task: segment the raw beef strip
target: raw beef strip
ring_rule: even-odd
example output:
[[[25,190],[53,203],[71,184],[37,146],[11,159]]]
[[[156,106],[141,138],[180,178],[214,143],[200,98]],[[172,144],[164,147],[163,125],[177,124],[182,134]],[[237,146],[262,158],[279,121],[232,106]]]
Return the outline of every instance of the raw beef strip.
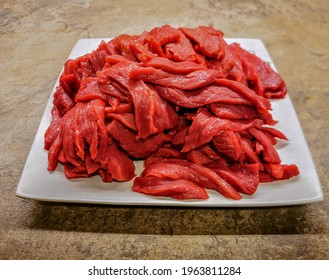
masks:
[[[119,121],[124,125],[129,128],[135,131],[137,131],[137,128],[135,124],[135,117],[133,113],[107,113],[106,116],[107,119],[111,120],[115,119]]]
[[[288,140],[288,139],[282,132],[278,130],[273,127],[267,127],[263,126],[262,129],[263,132],[265,133],[265,132],[272,135],[273,137],[278,138],[284,140]]]
[[[127,58],[121,55],[117,54],[113,54],[106,57],[106,64],[107,62],[106,68],[109,68],[109,66],[112,66],[120,62],[127,61],[129,62],[132,61]]]
[[[70,179],[79,178],[86,178],[90,177],[90,173],[89,175],[86,170],[79,169],[73,165],[69,163],[64,163],[64,173],[66,177],[66,178]]]
[[[65,63],[63,72],[60,77],[60,85],[69,96],[74,99],[75,94],[80,87],[81,82],[85,79],[89,77],[95,77],[96,73],[101,70],[104,66],[106,62],[106,57],[112,54],[106,43],[102,41],[98,48],[92,52],[79,57],[75,59],[68,59]]]
[[[108,132],[113,138],[117,140],[122,149],[126,151],[130,155],[135,158],[144,158],[150,155],[160,148],[166,142],[170,141],[171,136],[161,133],[149,136],[149,138],[136,140],[138,134],[134,132],[126,127],[117,120],[113,120],[107,127]]]
[[[221,118],[232,119],[253,119],[259,117],[258,113],[256,112],[254,107],[237,104],[236,104],[215,103],[211,104],[210,104],[209,108],[213,114],[214,113],[217,116]]]
[[[196,150],[192,150],[187,153],[186,158],[188,160],[191,162],[201,165],[204,165],[213,161],[212,159],[211,159],[204,153],[198,149],[194,149]]]
[[[75,103],[71,98],[63,89],[60,85],[56,89],[56,90],[53,97],[53,104],[58,110],[61,116],[64,116],[68,111],[74,107]]]
[[[189,39],[196,45],[195,49],[202,54],[207,57],[211,58],[220,59],[224,57],[225,53],[225,46],[226,44],[223,38],[223,34],[222,32],[211,27],[202,26],[195,28],[179,28],[186,36]]]
[[[279,156],[273,145],[268,137],[259,129],[252,127],[254,128],[249,128],[248,131],[262,146],[263,148],[263,157],[265,162],[270,163],[280,163],[281,161]]]
[[[97,99],[85,103],[79,102],[68,112],[64,116],[61,121],[61,130],[58,136],[50,148],[49,153],[49,164],[48,169],[53,171],[56,167],[59,154],[63,148],[63,156],[66,160],[69,163],[76,167],[82,166],[85,155],[85,149],[89,150],[92,159],[96,162],[105,163],[106,159],[107,138],[108,138],[106,127],[104,121],[105,117],[104,112],[105,103]]]
[[[58,136],[61,130],[61,116],[60,111],[54,105],[51,111],[52,119],[51,123],[47,129],[44,135],[44,149],[49,150],[52,144]]]
[[[241,156],[243,152],[240,135],[236,132],[229,129],[225,129],[227,130],[222,130],[220,133],[213,137],[213,142],[218,152],[219,152],[231,158],[236,162],[238,162],[238,161]]]
[[[135,172],[135,168],[134,164],[132,160],[128,158],[128,155],[114,142],[107,141],[110,142],[107,147],[107,151],[108,159],[107,168],[113,179],[117,181],[128,181],[132,179],[136,176]]]
[[[138,38],[138,36],[133,36],[125,34],[120,34],[122,35],[117,36],[107,43],[107,45],[110,50],[111,54],[118,54],[126,58],[131,61],[136,61],[136,58],[133,51],[131,50],[130,45],[131,43],[136,41]]]
[[[214,82],[220,86],[225,86],[232,90],[237,92],[244,96],[254,103],[255,106],[257,110],[261,115],[264,120],[265,120],[267,124],[272,125],[276,124],[276,121],[274,121],[271,114],[268,110],[271,110],[271,105],[268,99],[265,98],[261,96],[256,95],[253,91],[243,84],[238,82],[226,79],[218,79]]]
[[[75,96],[75,102],[83,102],[98,99],[102,100],[105,103],[107,103],[107,96],[103,93],[101,92],[96,78],[92,77],[90,77],[82,81],[79,89]]]
[[[259,164],[238,164],[226,165],[219,163],[214,162],[207,165],[206,166],[214,171],[226,181],[234,188],[239,192],[246,194],[251,195],[256,192],[259,185]]]
[[[108,44],[104,42],[106,41],[102,41],[96,50],[95,50],[90,53],[90,60],[93,67],[95,71],[96,72],[102,69],[104,66],[106,62],[106,57],[111,53],[107,45]]]
[[[211,141],[214,136],[219,134],[223,130],[229,129],[235,131],[242,131],[254,126],[258,127],[262,127],[262,122],[260,119],[246,120],[233,120],[223,119],[213,115],[205,108],[200,108],[197,113],[193,120],[192,124],[189,129],[187,137],[185,139],[185,143],[182,149],[182,152],[187,152]]]
[[[257,94],[263,96],[267,98],[284,98],[286,94],[286,86],[284,81],[279,74],[274,71],[267,63],[255,55],[243,49],[236,43],[230,45],[230,49],[238,56],[242,63],[245,74],[248,81],[249,87],[253,89]]]
[[[152,67],[163,70],[164,71],[169,73],[178,74],[185,74],[198,70],[206,69],[206,66],[196,63],[189,61],[175,62],[169,59],[160,57],[154,57],[144,62],[142,65],[146,67]]]
[[[224,197],[234,199],[236,200],[241,198],[240,194],[232,188],[229,184],[213,171],[208,168],[185,160],[177,159],[164,159],[155,162],[147,166],[142,173],[142,177],[146,177],[150,176],[162,178],[167,178],[176,180],[179,179],[183,179],[191,181],[197,184],[207,188],[215,190],[223,195]]]
[[[165,130],[174,128],[178,123],[178,116],[173,106],[165,100],[161,98],[155,89],[144,82],[140,80],[128,80],[128,89],[132,98],[133,103],[134,107],[135,123],[137,128],[138,134],[138,138],[146,138],[152,134],[163,132]]]
[[[112,79],[119,83],[123,88],[128,89],[128,82],[130,78],[130,74],[133,69],[139,68],[136,63],[129,61],[123,61],[111,66],[113,67],[104,68],[100,71],[97,73],[98,83],[102,84],[106,84],[111,79]]]
[[[117,98],[121,101],[128,103],[130,102],[130,96],[128,90],[121,85],[115,81],[105,76],[103,71],[99,71],[98,73],[97,71],[97,80],[99,87],[100,91],[106,95],[111,96]]]
[[[210,85],[211,86],[206,86],[196,90],[185,91],[180,89],[160,86],[155,87],[162,98],[163,98],[181,107],[190,108],[196,108],[200,107],[217,102],[229,104],[240,104],[253,106],[253,103],[240,94],[225,87],[222,87]]]
[[[195,52],[193,48],[191,43],[180,30],[174,28],[168,25],[163,25],[165,26],[155,28],[151,30],[148,34],[145,34],[143,41],[145,45],[147,45],[151,51],[160,57],[165,57],[170,59],[174,61],[193,61],[198,62],[198,56]]]
[[[278,180],[282,180],[289,179],[294,176],[297,176],[299,173],[298,167],[294,164],[273,164],[269,163],[271,164],[264,164],[265,172],[273,178],[273,181]]]
[[[133,112],[133,108],[132,104],[124,103],[119,102],[118,106],[106,106],[104,110],[105,110],[105,115],[107,116],[108,114],[115,113],[120,114],[131,113]]]
[[[181,200],[190,199],[207,199],[208,195],[205,188],[194,182],[184,179],[176,179],[178,180],[160,178],[151,176],[146,177],[136,177],[133,184],[132,190],[136,192],[143,193],[148,195],[159,196],[166,196]]]
[[[149,51],[147,47],[143,45],[139,42],[132,42],[131,44],[130,42],[130,47],[135,56],[137,61],[143,62],[148,60],[154,58],[156,55],[150,51]]]
[[[164,26],[154,28],[145,36],[144,40],[147,45],[148,45],[150,50],[154,53],[161,57],[165,57],[165,55],[162,47],[166,44],[178,41],[181,35],[180,34],[178,30],[168,25],[164,25]]]
[[[139,67],[132,69],[129,73],[129,78],[137,80],[143,80],[143,81],[158,85],[186,90],[190,90],[200,88],[208,85],[215,81],[215,79],[221,77],[219,72],[215,70],[211,69],[196,70],[187,74],[174,74],[158,69],[151,67]]]
[[[259,166],[260,170],[263,170],[263,165],[260,160],[253,147],[250,139],[243,137],[241,137],[241,145],[243,149],[243,152],[246,158],[248,163],[257,163]]]

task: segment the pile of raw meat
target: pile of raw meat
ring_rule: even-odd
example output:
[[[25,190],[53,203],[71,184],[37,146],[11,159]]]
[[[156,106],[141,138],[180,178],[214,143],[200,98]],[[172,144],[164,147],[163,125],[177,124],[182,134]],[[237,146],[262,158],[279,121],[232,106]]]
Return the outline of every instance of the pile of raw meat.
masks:
[[[270,98],[284,98],[286,94],[285,82],[268,64],[235,43],[229,45],[224,41],[222,32],[211,27],[185,28],[175,29],[168,24],[137,36],[121,35],[107,42],[102,41],[97,49],[76,59],[67,59],[59,84],[53,97],[52,121],[45,134],[44,146],[48,153],[48,170],[53,171],[59,162],[64,165],[66,178],[80,178],[100,175],[104,182],[133,180],[132,191],[157,196],[167,196],[177,199],[208,199],[207,189],[215,190],[228,199],[241,199],[241,193],[251,195],[257,190],[259,183],[287,179],[300,174],[295,164],[282,164],[275,147],[277,139],[287,140],[284,134],[273,127],[276,123],[271,114]],[[134,160],[145,160],[145,170],[136,178]]]

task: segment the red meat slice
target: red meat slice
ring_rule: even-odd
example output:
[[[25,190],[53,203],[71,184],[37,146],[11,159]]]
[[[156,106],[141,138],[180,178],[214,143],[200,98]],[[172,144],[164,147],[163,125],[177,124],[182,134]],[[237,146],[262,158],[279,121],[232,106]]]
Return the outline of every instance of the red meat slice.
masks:
[[[220,132],[220,133],[213,137],[213,142],[215,146],[218,151],[219,152],[231,158],[235,161],[237,162],[241,156],[243,152],[243,150],[241,142],[241,138],[239,134],[231,130],[227,129]]]
[[[191,43],[180,30],[174,28],[168,25],[164,25],[163,27],[157,28],[152,29],[144,38],[144,42],[149,48],[155,54],[160,57],[165,57],[175,61],[197,61],[198,57],[193,48]]]
[[[207,165],[207,167],[212,169],[214,171],[226,181],[234,188],[239,192],[246,194],[251,195],[255,193],[259,185],[259,164],[234,164],[229,166],[222,163],[218,163],[214,162]]]
[[[64,172],[67,178],[86,178],[98,174],[101,176],[104,182],[112,182],[113,180],[120,181],[128,181],[135,177],[135,166],[132,160],[128,158],[128,156],[114,143],[109,138],[107,150],[108,158],[108,163],[102,165],[92,160],[88,151],[86,151],[85,158],[85,165],[75,166],[69,163],[64,163]]]
[[[259,112],[268,125],[273,125],[276,123],[273,119],[271,113],[268,111],[271,109],[271,105],[269,101],[263,97],[257,95],[251,90],[246,86],[241,83],[234,81],[226,79],[217,79],[215,83],[220,86],[225,86],[232,90],[237,92],[244,96],[254,103],[258,112]]]
[[[142,81],[137,81],[129,80],[128,84],[128,88],[133,100],[134,108],[135,124],[138,132],[137,139],[141,138],[145,139],[150,135],[158,132],[158,129],[155,124],[155,117],[154,119],[155,111],[154,96],[156,93],[148,86]]]
[[[128,62],[132,61],[127,58],[121,55],[117,54],[113,54],[106,57],[106,63],[109,64],[105,66],[108,68],[108,66],[114,66],[112,65],[119,63],[119,62],[128,61]]]
[[[109,49],[111,54],[118,54],[130,60],[131,61],[136,61],[136,58],[133,51],[131,50],[130,45],[131,43],[135,42],[138,38],[138,36],[133,36],[125,34],[123,34],[114,38],[106,44]]]
[[[263,170],[263,165],[260,160],[253,148],[250,140],[244,137],[241,137],[241,143],[244,153],[245,156],[247,160],[247,162],[252,163],[257,163],[259,166],[260,170]]]
[[[44,149],[49,150],[52,144],[58,136],[61,130],[61,116],[60,111],[54,105],[51,111],[52,119],[51,123],[47,129],[44,135]]]
[[[97,163],[91,159],[90,152],[87,150],[85,153],[85,167],[88,174],[90,175],[96,172],[101,166],[101,164],[99,163]],[[66,162],[66,160],[63,161]]]
[[[82,178],[91,176],[99,173],[102,177],[104,181],[112,181],[112,179],[119,181],[126,181],[131,179],[135,176],[134,172],[135,168],[132,160],[112,141],[108,139],[108,135],[104,120],[104,110],[105,104],[100,100],[95,99],[87,103],[79,103],[62,118],[61,125],[61,130],[56,139],[50,148],[49,155],[49,163],[48,170],[54,170],[56,166],[59,159],[64,163],[64,173],[69,178]],[[102,168],[107,165],[106,169]]]
[[[274,71],[267,63],[255,55],[243,49],[236,43],[230,45],[230,49],[238,56],[242,63],[244,71],[250,87],[255,90],[256,93],[267,98],[284,98],[286,94],[286,86],[284,81],[279,74]]]
[[[174,148],[169,144],[164,144],[159,150],[158,149],[154,155],[158,157],[176,158],[181,158],[182,154],[176,149]]]
[[[186,36],[188,38],[196,45],[197,52],[201,53],[205,56],[211,58],[220,59],[224,57],[225,53],[225,46],[226,44],[223,38],[223,33],[211,27],[203,26],[195,28],[179,28]]]
[[[136,63],[129,61],[122,61],[108,68],[103,68],[103,70],[98,72],[97,75],[98,81],[100,84],[104,84],[108,83],[108,81],[112,79],[116,81],[119,85],[123,86],[124,89],[128,89],[128,83],[130,74],[133,69],[139,68]],[[112,82],[110,83],[114,85],[118,88],[119,87]]]
[[[121,101],[128,103],[130,102],[130,98],[128,90],[126,89],[116,82],[112,80],[102,77],[98,77],[100,76],[102,71],[101,71],[97,73],[97,80],[99,87],[100,91],[106,95],[112,97],[117,98]]]
[[[81,81],[89,77],[94,77],[96,72],[95,71],[90,59],[90,54],[86,54],[75,59],[68,59],[64,65],[64,69],[63,73],[60,78],[60,86],[62,86],[71,98],[74,99],[74,95],[80,87]]]
[[[249,128],[248,131],[263,147],[263,157],[266,163],[279,163],[281,162],[280,158],[271,141],[261,130],[253,127],[254,128]]]
[[[236,104],[215,103],[211,104],[210,104],[209,108],[213,114],[214,113],[217,116],[221,118],[230,119],[253,119],[258,117],[258,113],[256,112],[254,107],[237,104]]]
[[[132,104],[124,103],[120,103],[119,105],[114,108],[111,106],[109,106],[105,107],[105,114],[114,113],[112,112],[119,113],[131,113],[133,112],[133,108]]]
[[[210,158],[204,153],[201,150],[197,149],[196,150],[192,150],[187,153],[186,158],[188,160],[192,162],[200,165],[204,165],[213,161],[211,158]]]
[[[104,111],[105,105],[101,100],[96,99],[85,104],[81,105],[80,115],[78,121],[78,130],[85,142],[89,144],[90,148],[90,152],[91,158],[97,162],[104,163],[107,161],[106,156],[107,140],[108,136],[106,127],[105,122],[105,115]]]
[[[191,43],[185,36],[181,31],[180,33],[180,37],[178,41],[166,44],[163,48],[164,49],[164,53],[166,57],[173,60],[174,61],[193,61],[205,65],[204,59],[203,59],[195,52]]]
[[[64,166],[64,172],[65,176],[69,179],[80,178],[86,178],[90,177],[90,174],[87,173],[86,169],[79,169],[73,165],[69,163],[65,163]]]
[[[135,172],[135,168],[134,164],[132,160],[128,158],[127,154],[122,151],[119,146],[115,143],[114,142],[110,142],[107,147],[108,162],[107,165],[108,171],[111,175],[114,180],[119,181],[128,181],[132,179],[136,176]]]
[[[262,127],[262,122],[260,119],[246,120],[234,120],[222,119],[218,117],[213,115],[205,108],[201,108],[193,119],[192,125],[190,126],[188,134],[185,140],[185,143],[182,149],[182,152],[187,152],[211,141],[214,136],[219,134],[223,130],[229,129],[235,131],[242,131],[254,126],[258,127]]]
[[[172,27],[168,25],[164,25],[164,26],[157,28],[152,29],[149,33],[144,35],[143,41],[146,46],[155,54],[160,57],[165,57],[175,61],[198,61],[198,57],[193,48],[190,42],[181,31]]]
[[[151,67],[139,67],[132,69],[129,73],[129,78],[137,80],[143,80],[143,81],[158,85],[175,88],[186,90],[190,90],[200,88],[208,85],[215,81],[215,79],[220,77],[220,73],[218,71],[210,69],[197,70],[186,74],[174,74],[166,72],[162,70]]]
[[[134,107],[135,121],[138,133],[137,137],[145,139],[152,134],[162,132],[167,129],[171,129],[175,127],[178,123],[178,116],[175,110],[166,100],[162,99],[154,88],[148,85],[142,81],[129,80],[128,84],[128,88],[131,95]]]
[[[297,166],[294,164],[264,164],[265,172],[273,178],[273,180],[284,180],[289,179],[292,177],[299,175],[299,171]]]
[[[149,176],[147,177],[136,177],[132,189],[133,191],[149,195],[158,196],[168,196],[173,198],[182,200],[189,199],[207,199],[208,195],[205,188],[191,181],[183,179],[171,180],[173,179],[166,179],[155,177]]]
[[[79,84],[79,79],[78,70],[80,66],[80,63],[78,59],[74,60],[72,59],[68,59],[65,63],[64,65],[63,72],[60,77],[59,83],[60,85],[68,95],[72,98],[74,98],[74,95],[77,89],[79,89],[80,83]]]
[[[53,104],[58,110],[61,116],[65,115],[68,111],[74,107],[75,103],[70,97],[63,89],[60,85],[56,89],[56,90],[53,97]]]
[[[111,53],[107,45],[104,41],[102,41],[96,50],[92,51],[90,54],[90,60],[93,67],[95,71],[96,72],[102,69],[104,66],[106,62],[106,57]]]
[[[137,60],[142,62],[153,58],[154,56],[155,58],[155,54],[148,50],[148,48],[140,43],[141,42],[132,42],[131,44],[130,42],[130,47],[135,56]]]
[[[178,74],[185,74],[198,70],[206,69],[206,66],[190,61],[175,62],[169,59],[160,57],[154,57],[149,60],[145,61],[142,66],[157,68],[169,73]]]
[[[165,44],[171,43],[179,41],[181,35],[180,34],[178,30],[168,25],[164,25],[164,26],[154,28],[146,35],[144,40],[147,44],[152,52],[158,55],[158,56],[165,57],[165,55],[162,48]]]
[[[278,138],[284,140],[288,140],[288,139],[282,132],[278,130],[273,127],[267,127],[263,126],[262,129],[263,132],[266,133],[270,134],[271,135],[276,138]]]
[[[72,98],[74,98],[74,93],[75,95],[76,90],[78,87],[76,86],[76,82],[74,74],[69,74],[65,75],[64,72],[60,77],[59,81],[60,87],[62,87],[65,92]]]
[[[177,159],[164,159],[150,164],[145,168],[142,174],[142,177],[146,177],[150,176],[167,179],[175,179],[173,180],[183,179],[191,181],[203,187],[215,190],[220,193],[225,197],[237,200],[241,198],[240,194],[232,188],[229,184],[213,171],[208,168],[185,160]]]
[[[56,167],[59,153],[63,148],[63,156],[66,160],[69,163],[76,167],[80,167],[84,164],[82,162],[84,159],[86,147],[89,151],[93,161],[102,163],[106,162],[107,133],[104,121],[105,118],[104,113],[105,104],[100,100],[93,100],[87,103],[77,103],[74,108],[64,115],[61,122],[61,131],[56,139],[50,148],[49,155],[49,164],[48,169],[53,171]]]
[[[158,86],[155,87],[162,98],[163,98],[181,107],[188,108],[196,108],[200,107],[217,102],[231,104],[237,104],[252,105],[254,104],[243,96],[225,87],[222,87],[210,85],[211,86],[206,86],[196,90],[185,91],[180,89]]]
[[[60,78],[60,85],[69,96],[73,99],[76,92],[80,87],[81,81],[89,77],[95,77],[96,72],[102,69],[106,62],[106,57],[112,53],[107,44],[103,40],[96,50],[88,54],[86,54],[75,59],[68,59],[64,65],[64,69],[62,74]]]
[[[48,170],[50,171],[54,171],[56,168],[59,160],[58,159],[59,156],[62,151],[63,154],[62,145],[63,142],[62,133],[60,132],[50,147],[48,153]]]
[[[170,141],[171,136],[161,133],[149,136],[149,138],[136,140],[137,134],[123,125],[117,120],[113,120],[107,127],[108,133],[116,140],[117,140],[122,149],[126,151],[130,155],[135,158],[144,158],[149,156],[161,147],[166,142]]]
[[[75,102],[83,102],[98,99],[102,100],[105,104],[107,101],[107,96],[103,93],[101,92],[96,78],[91,77],[86,79],[81,82],[80,87],[76,95],[75,96]]]
[[[198,150],[207,155],[207,157],[213,161],[216,161],[223,160],[221,155],[218,152],[215,147],[212,146],[214,145],[208,144],[201,146]]]
[[[124,125],[129,128],[135,131],[137,131],[137,128],[135,124],[135,117],[133,113],[124,113],[118,112],[120,113],[107,113],[106,116],[107,119],[111,120],[115,119],[119,121]]]
[[[171,142],[175,145],[183,145],[185,143],[185,139],[188,133],[189,127],[186,127],[180,130],[175,134],[171,140]]]
[[[220,65],[221,68],[223,73],[227,79],[237,81],[245,85],[247,85],[247,80],[244,73],[242,64],[240,60],[230,49],[229,45],[226,44],[225,49],[225,55],[223,59],[221,60]]]

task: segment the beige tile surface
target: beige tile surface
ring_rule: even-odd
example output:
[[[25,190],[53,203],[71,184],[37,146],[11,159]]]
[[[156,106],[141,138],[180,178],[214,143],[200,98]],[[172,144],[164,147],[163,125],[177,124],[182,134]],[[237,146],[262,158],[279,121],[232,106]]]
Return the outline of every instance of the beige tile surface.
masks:
[[[0,59],[1,63],[0,98],[0,259],[218,259],[329,259],[329,230],[328,187],[329,151],[328,143],[329,127],[329,16],[329,8],[326,0],[304,1],[291,0],[269,1],[265,0],[251,1],[150,1],[89,1],[85,0],[65,1],[12,1],[2,0],[0,10]],[[287,83],[290,94],[314,159],[323,188],[325,198],[323,202],[300,206],[253,209],[203,209],[127,207],[41,203],[16,197],[15,192],[25,162],[51,89],[67,56],[77,40],[81,38],[113,37],[122,33],[137,34],[163,24],[169,24],[175,27],[186,26],[211,25],[223,31],[227,37],[257,37],[264,41],[279,71]]]

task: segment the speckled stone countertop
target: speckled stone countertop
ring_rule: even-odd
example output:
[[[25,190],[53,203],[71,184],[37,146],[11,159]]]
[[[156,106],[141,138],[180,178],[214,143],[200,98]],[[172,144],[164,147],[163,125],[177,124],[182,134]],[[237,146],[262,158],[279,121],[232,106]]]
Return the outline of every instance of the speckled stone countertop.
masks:
[[[183,1],[92,1],[84,0],[62,1],[16,1],[2,0],[0,10],[0,55],[1,67],[0,92],[0,259],[329,259],[329,182],[328,178],[329,162],[328,136],[329,132],[329,16],[329,8],[326,0],[234,1]],[[51,90],[63,64],[77,40],[83,38],[113,37],[122,33],[137,34],[163,24],[192,27],[200,25],[211,25],[225,32],[226,37],[259,38],[264,42],[277,68],[285,80],[315,163],[325,197],[324,201],[306,205],[268,208],[219,209],[107,206],[37,202],[17,197],[15,193],[24,165]]]

